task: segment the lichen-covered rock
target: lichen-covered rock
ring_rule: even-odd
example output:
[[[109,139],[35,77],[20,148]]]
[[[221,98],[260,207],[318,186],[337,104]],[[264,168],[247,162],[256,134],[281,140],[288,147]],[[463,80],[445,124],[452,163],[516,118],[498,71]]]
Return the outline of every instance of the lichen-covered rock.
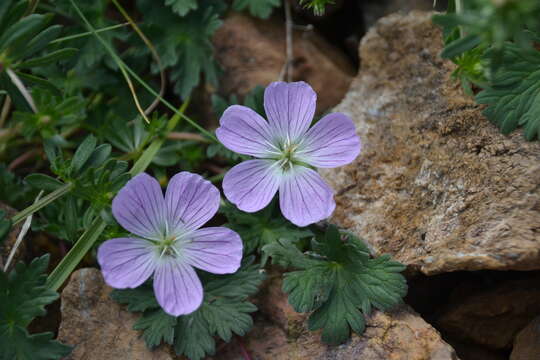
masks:
[[[540,317],[537,317],[526,327],[518,334],[516,338],[514,343],[514,347],[509,360],[536,360],[540,359]]]
[[[221,91],[225,94],[235,94],[244,95],[256,85],[261,85],[265,86],[278,79],[286,60],[285,37],[284,23],[271,20],[262,20],[235,13],[226,18],[223,25],[219,28],[214,37],[215,55],[224,70],[220,81]],[[307,81],[319,95],[317,105],[319,111],[327,109],[339,103],[347,91],[354,74],[354,70],[350,62],[342,52],[331,45],[313,31],[305,31],[295,30],[293,38],[293,79]]]
[[[84,268],[73,273],[68,284],[62,293],[61,300],[62,321],[60,326],[58,338],[61,342],[74,346],[73,352],[64,360],[170,360],[174,358],[163,348],[159,348],[154,351],[148,350],[139,332],[131,329],[138,316],[125,310],[108,296],[112,289],[106,285],[99,270],[91,268]]]
[[[458,270],[505,269],[523,270],[540,269],[540,142],[526,142],[519,131],[504,137],[481,113],[482,108],[462,92],[460,84],[450,77],[455,65],[439,57],[442,46],[441,32],[431,21],[432,13],[415,11],[405,15],[391,15],[380,20],[365,36],[360,47],[361,69],[343,102],[335,109],[352,116],[363,143],[363,151],[354,163],[345,167],[322,171],[323,175],[336,191],[337,206],[332,221],[353,231],[367,241],[375,253],[389,253],[412,269],[431,274]]]
[[[320,332],[309,332],[306,327],[306,316],[295,313],[286,300],[286,295],[280,290],[281,284],[280,277],[275,277],[267,286],[269,290],[261,294],[258,305],[264,318],[256,321],[253,329],[245,338],[241,339],[242,346],[235,342],[214,359],[227,360],[240,359],[240,355],[244,350],[255,360],[331,360],[335,359],[348,360],[456,360],[457,356],[452,348],[442,340],[439,333],[412,310],[405,306],[388,313],[376,311],[368,319],[365,333],[361,336],[353,335],[349,341],[339,346],[327,346],[320,341]]]
[[[10,232],[6,236],[4,240],[0,242],[0,270],[3,270],[6,262],[12,249],[16,242],[18,236],[21,230],[23,222],[21,222],[16,225],[11,227]],[[9,267],[12,268],[24,255],[26,247],[24,240],[23,240],[20,245],[17,249],[11,262]],[[17,212],[16,210],[7,205],[0,202],[0,210],[5,211],[7,218],[13,217]]]

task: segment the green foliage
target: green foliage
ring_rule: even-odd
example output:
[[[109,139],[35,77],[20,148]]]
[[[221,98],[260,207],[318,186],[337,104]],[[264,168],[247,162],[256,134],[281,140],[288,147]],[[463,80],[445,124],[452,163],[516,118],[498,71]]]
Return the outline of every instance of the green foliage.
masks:
[[[208,355],[213,355],[215,351],[215,343],[214,336],[218,336],[227,343],[231,340],[233,333],[242,336],[254,325],[250,314],[258,309],[246,299],[256,292],[264,277],[257,265],[252,264],[254,258],[248,258],[236,273],[229,275],[213,275],[206,273],[200,273],[204,291],[204,300],[200,308],[191,314],[178,317],[171,316],[162,311],[155,299],[151,284],[146,284],[136,289],[120,290],[115,290],[111,295],[115,301],[128,305],[128,311],[143,311],[141,318],[135,323],[134,328],[143,331],[143,337],[150,348],[156,347],[163,342],[173,345],[177,354],[186,356],[192,360],[201,359]]]
[[[237,11],[242,11],[248,9],[251,15],[259,18],[266,19],[270,16],[273,10],[281,5],[281,0],[259,0],[255,1],[249,0],[234,0],[233,5],[233,9]]]
[[[174,12],[181,16],[185,16],[189,11],[197,9],[197,0],[165,0],[166,5],[171,7]]]
[[[220,212],[224,214],[228,220],[227,226],[240,234],[244,244],[244,252],[249,254],[254,251],[260,252],[261,248],[266,245],[271,244],[281,239],[287,239],[294,242],[307,238],[313,235],[312,231],[307,228],[298,228],[292,224],[282,216],[274,200],[271,204],[261,211],[254,213],[246,213],[239,210],[234,206],[228,203],[221,207]]]
[[[46,276],[45,272],[50,258],[46,255],[35,259],[27,266],[22,263],[17,264],[15,268],[9,275],[0,271],[0,319],[0,360],[43,360],[58,359],[69,354],[71,348],[61,344],[56,341],[52,340],[53,333],[31,334],[25,329],[36,316],[43,316],[46,312],[44,307],[58,298],[58,294],[45,286]]]
[[[502,61],[503,65],[492,75],[490,85],[476,96],[477,103],[490,105],[484,111],[485,115],[500,128],[503,134],[508,134],[519,126],[523,126],[526,139],[531,140],[540,137],[540,52],[531,48],[525,48],[512,44],[508,44],[504,47]]]
[[[433,16],[433,21],[443,28],[445,47],[441,54],[442,57],[452,59],[458,66],[453,75],[460,80],[466,92],[470,95],[474,94],[474,85],[484,89],[477,97],[477,102],[492,105],[483,113],[507,135],[519,126],[524,127],[525,138],[532,141],[539,136],[538,111],[535,107],[537,91],[535,90],[538,79],[533,70],[538,66],[538,51],[533,45],[538,42],[540,31],[540,2],[533,0],[516,1],[506,0],[501,1],[479,0],[465,1],[455,0],[449,2],[448,13]]]
[[[307,8],[312,10],[314,14],[320,16],[324,14],[326,6],[333,3],[335,1],[331,0],[299,0],[299,3]]]
[[[7,216],[6,211],[0,209],[0,244],[1,244],[5,237],[6,237],[10,230],[12,225],[10,220]]]
[[[363,333],[365,326],[363,314],[368,316],[373,306],[384,311],[399,304],[407,289],[405,279],[400,273],[405,267],[386,256],[371,259],[367,247],[358,239],[349,234],[344,236],[333,226],[329,226],[325,234],[313,242],[313,252],[302,253],[292,242],[285,240],[266,245],[263,249],[275,263],[299,269],[285,274],[283,285],[283,291],[289,294],[289,302],[297,312],[312,312],[308,324],[310,330],[322,329],[322,341],[331,344],[338,344],[347,340],[351,330],[359,334]]]

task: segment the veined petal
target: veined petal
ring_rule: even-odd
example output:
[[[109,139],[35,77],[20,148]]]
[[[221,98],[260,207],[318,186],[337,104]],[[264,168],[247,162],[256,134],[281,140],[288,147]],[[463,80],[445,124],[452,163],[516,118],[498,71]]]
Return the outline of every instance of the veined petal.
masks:
[[[243,246],[240,236],[233,230],[223,227],[209,227],[197,230],[193,234],[191,242],[182,246],[182,250],[186,257],[186,262],[193,266],[208,272],[216,274],[224,274],[236,272],[240,266]]]
[[[324,168],[331,168],[345,165],[351,162],[357,157],[360,152],[361,146],[359,137],[356,134],[356,130],[353,122],[348,116],[342,113],[332,113],[325,116],[312,127],[306,134],[302,141],[300,148],[296,153],[299,158],[313,166]]]
[[[181,172],[172,177],[167,188],[165,198],[165,204],[167,211],[167,221],[169,230],[169,234],[180,235],[180,233],[186,230],[193,230],[200,227],[213,217],[219,208],[220,200],[220,194],[218,189],[212,184],[199,175],[187,172]]]
[[[223,180],[223,188],[225,195],[229,201],[236,205],[240,209],[247,212],[255,212],[267,206],[270,202],[277,191],[281,180],[280,170],[276,161],[272,160],[247,160],[233,167],[225,176]]]
[[[317,172],[306,167],[296,166],[286,175],[279,188],[280,207],[283,215],[294,224],[301,227],[314,223],[327,218],[331,215],[335,208],[332,189],[327,185]]]
[[[112,205],[112,211],[115,218],[120,224],[124,228],[132,233],[147,239],[159,239],[165,230],[165,210],[163,193],[157,180],[145,173],[141,173],[130,180],[119,192],[114,199]]]
[[[203,296],[203,290],[202,285],[195,271],[191,266],[184,263],[173,258],[164,258],[160,263],[156,269],[153,282],[155,295],[158,302],[165,312],[173,316],[185,315],[193,312],[202,304]]]
[[[106,282],[110,286],[116,288],[133,288],[137,287],[143,283],[151,276],[155,269],[156,265],[157,256],[150,242],[142,239],[132,238],[115,238],[105,242],[98,248],[97,259]]]
[[[274,82],[265,89],[264,98],[264,107],[273,133],[279,134],[279,137],[283,140],[295,141],[307,131],[315,113],[317,97],[311,86],[304,82],[295,82],[291,83],[279,82]]]
[[[225,111],[220,120],[220,126],[216,131],[216,136],[223,145],[229,149],[235,152],[256,157],[267,157],[278,150],[272,143],[273,136],[272,136],[268,122],[253,110],[244,106],[236,105],[232,105]]]

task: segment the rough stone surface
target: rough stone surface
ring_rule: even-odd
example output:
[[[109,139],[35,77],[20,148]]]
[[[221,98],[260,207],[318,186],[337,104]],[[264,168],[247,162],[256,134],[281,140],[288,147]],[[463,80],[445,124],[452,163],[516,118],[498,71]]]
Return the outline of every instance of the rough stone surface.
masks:
[[[536,360],[540,359],[540,317],[537,317],[525,328],[518,334],[514,343],[514,347],[511,355],[510,360]]]
[[[283,23],[272,20],[260,20],[240,14],[233,14],[225,19],[223,26],[216,32],[213,40],[215,47],[215,54],[218,61],[223,66],[224,74],[220,81],[222,93],[243,95],[257,85],[266,85],[278,79],[286,60],[285,51],[285,33]],[[341,51],[333,47],[313,31],[294,31],[293,42],[293,81],[303,80],[308,82],[318,94],[318,110],[322,111],[338,104],[345,94],[354,75],[354,70],[350,62]]]
[[[11,228],[9,233],[6,237],[0,244],[0,269],[3,270],[5,264],[21,230],[23,222],[21,222]],[[20,260],[24,255],[26,247],[26,242],[25,244],[24,239],[15,253],[13,260],[11,261],[10,268]],[[8,218],[13,216],[18,212],[9,206],[4,204],[0,202],[0,210],[4,210]]]
[[[511,349],[515,335],[528,324],[533,317],[540,315],[540,276],[538,274],[527,279],[508,280],[501,283],[488,290],[477,290],[478,283],[464,284],[455,289],[452,298],[436,322],[437,328],[457,339],[474,343],[494,349]]]
[[[154,351],[148,350],[139,332],[132,329],[137,316],[123,309],[109,297],[111,290],[104,282],[99,270],[91,268],[84,268],[73,273],[68,284],[61,294],[61,306],[62,320],[59,331],[58,339],[64,343],[74,346],[72,353],[64,360],[170,360],[174,358],[165,349],[159,348]]]
[[[540,269],[540,142],[525,142],[520,130],[506,137],[481,115],[482,108],[462,92],[460,85],[450,77],[455,66],[438,56],[442,48],[441,32],[431,21],[432,12],[414,12],[405,15],[391,15],[380,20],[361,41],[360,54],[362,66],[345,99],[335,110],[349,114],[353,119],[363,143],[363,151],[354,163],[343,168],[326,170],[321,173],[337,192],[337,206],[332,221],[357,233],[369,243],[375,253],[390,253],[398,260],[428,275],[457,270],[506,269],[525,270]]]
[[[339,346],[327,346],[320,342],[320,332],[310,332],[306,330],[306,317],[295,314],[293,309],[283,300],[287,297],[280,291],[281,285],[280,277],[275,277],[269,285],[269,290],[261,295],[259,306],[264,319],[257,320],[253,329],[242,341],[244,351],[248,352],[252,359],[263,360],[329,360],[333,359],[348,360],[457,360],[454,350],[442,340],[438,332],[409,308],[405,306],[390,313],[375,312],[368,320],[365,333],[361,336],[353,335],[348,342]],[[225,360],[242,359],[240,345],[234,343],[221,352],[215,359]],[[279,309],[268,310],[274,307]]]
[[[365,0],[360,3],[366,28],[372,27],[376,22],[380,18],[396,12],[400,12],[404,14],[414,10],[432,10],[434,6],[434,2],[431,0]],[[446,9],[446,1],[439,1],[437,3],[437,8]]]

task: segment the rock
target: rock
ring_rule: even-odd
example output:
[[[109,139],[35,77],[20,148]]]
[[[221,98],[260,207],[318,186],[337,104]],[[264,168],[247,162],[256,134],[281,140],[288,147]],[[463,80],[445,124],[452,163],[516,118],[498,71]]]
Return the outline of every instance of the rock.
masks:
[[[526,327],[518,334],[516,338],[514,343],[514,347],[509,360],[536,360],[540,359],[540,317],[537,317]]]
[[[240,355],[244,350],[255,360],[328,360],[332,359],[349,360],[453,360],[457,359],[454,350],[442,340],[439,333],[412,310],[405,306],[393,312],[387,313],[376,311],[368,319],[365,333],[361,336],[353,335],[349,341],[339,346],[327,346],[320,342],[320,332],[309,332],[306,327],[306,316],[298,314],[291,316],[295,311],[286,302],[286,295],[277,290],[281,287],[281,279],[277,276],[269,285],[270,291],[261,293],[259,307],[264,318],[256,321],[253,329],[246,337],[241,339],[242,345],[237,342],[229,346],[227,350],[220,354],[219,360],[241,359]],[[267,311],[274,306],[280,309]]]
[[[220,91],[225,95],[236,94],[242,96],[257,85],[265,86],[278,79],[286,60],[285,51],[285,32],[283,23],[275,20],[260,20],[237,13],[233,13],[225,19],[224,23],[215,34],[213,41],[215,48],[215,55],[224,70],[220,81],[221,87]],[[332,46],[314,32],[295,30],[293,38],[293,77],[294,81],[303,80],[309,83],[318,94],[318,112],[325,110],[340,102],[347,90],[354,74],[354,70],[348,59],[336,48]]]
[[[138,316],[123,309],[108,296],[112,289],[105,284],[99,270],[91,268],[83,268],[73,273],[68,284],[62,292],[61,303],[62,322],[60,326],[58,338],[61,342],[74,346],[72,353],[64,360],[170,360],[174,358],[165,348],[158,348],[153,351],[148,350],[139,332],[131,329]]]
[[[16,242],[18,236],[22,228],[23,222],[20,222],[16,225],[11,227],[9,234],[6,237],[0,244],[0,270],[3,270],[6,262],[12,249]],[[16,251],[14,256],[10,264],[9,268],[11,268],[20,260],[24,257],[25,252],[26,248],[26,244],[24,239]],[[9,206],[4,204],[0,202],[0,210],[6,211],[6,216],[9,218],[13,217],[17,212],[17,211]]]
[[[454,338],[495,349],[511,348],[513,340],[517,333],[529,323],[531,318],[540,315],[540,274],[525,279],[507,280],[488,289],[477,289],[482,285],[475,282],[459,285],[455,290],[449,303],[438,318],[435,325],[440,330]]]
[[[481,114],[482,108],[462,92],[461,85],[450,77],[455,65],[438,57],[442,47],[441,31],[430,21],[433,13],[413,11],[407,15],[391,15],[380,20],[363,39],[360,49],[362,67],[343,102],[333,110],[351,115],[363,144],[363,151],[354,163],[342,168],[320,171],[335,190],[337,205],[332,221],[355,232],[369,243],[374,253],[389,253],[415,271],[430,275],[449,271],[486,269],[503,270],[527,270],[540,269],[540,142],[526,142],[519,130],[506,137]]]

